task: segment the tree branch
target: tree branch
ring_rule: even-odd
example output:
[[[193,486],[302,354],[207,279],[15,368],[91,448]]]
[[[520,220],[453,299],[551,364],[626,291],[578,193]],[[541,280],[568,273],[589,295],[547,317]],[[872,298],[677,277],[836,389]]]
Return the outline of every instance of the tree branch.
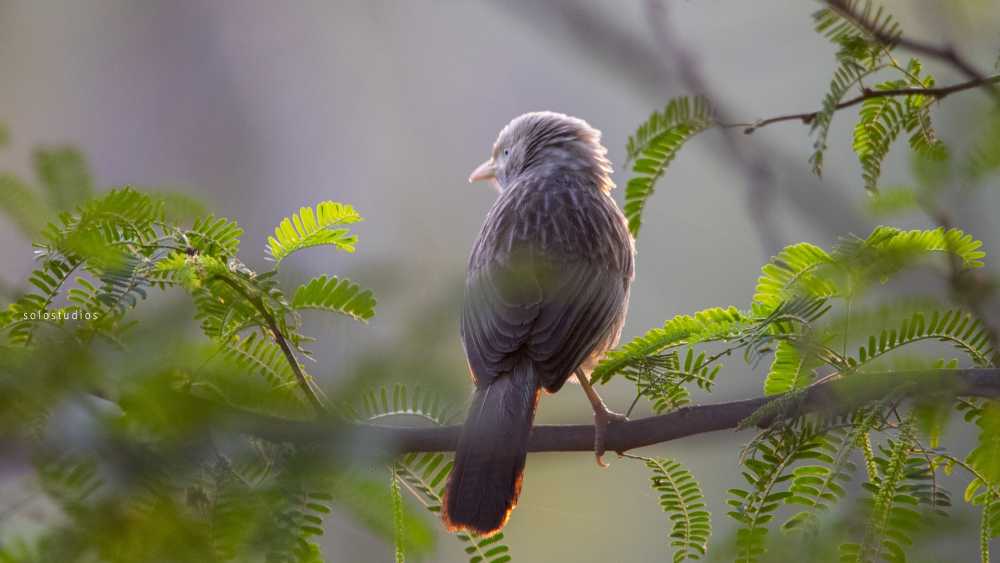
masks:
[[[952,45],[937,46],[932,44],[888,32],[884,29],[875,25],[861,14],[854,10],[850,2],[846,0],[826,0],[827,5],[855,24],[863,29],[874,39],[887,47],[898,46],[913,52],[941,60],[948,63],[967,76],[971,81],[984,86],[987,92],[993,97],[995,101],[1000,102],[1000,91],[988,80],[986,75],[979,71],[960,55]]]
[[[840,103],[835,106],[835,111],[858,105],[866,100],[874,98],[923,95],[940,100],[951,94],[979,87],[983,85],[1000,83],[1000,74],[979,79],[971,80],[949,86],[929,88],[910,88],[879,90],[864,89],[862,94]],[[786,114],[759,120],[751,123],[732,123],[720,124],[725,128],[744,128],[744,134],[752,134],[758,129],[771,124],[787,121],[799,121],[806,125],[811,124],[820,111],[802,113]]]
[[[722,403],[684,407],[670,413],[609,425],[606,444],[609,451],[621,452],[701,434],[737,428],[752,415],[760,416],[756,426],[767,427],[782,419],[789,419],[809,413],[832,415],[846,414],[859,407],[890,395],[900,397],[938,395],[945,397],[968,396],[1000,398],[1000,368],[970,368],[966,369],[860,374],[816,384],[799,392],[770,397],[759,397]],[[344,429],[353,447],[389,453],[411,452],[454,451],[462,426],[420,428],[357,424]],[[270,440],[322,445],[331,443],[331,428],[327,423],[276,421],[254,415],[236,429]],[[592,451],[594,446],[594,427],[587,425],[539,425],[534,427],[529,442],[529,452]],[[336,431],[333,436],[342,440],[346,435]]]

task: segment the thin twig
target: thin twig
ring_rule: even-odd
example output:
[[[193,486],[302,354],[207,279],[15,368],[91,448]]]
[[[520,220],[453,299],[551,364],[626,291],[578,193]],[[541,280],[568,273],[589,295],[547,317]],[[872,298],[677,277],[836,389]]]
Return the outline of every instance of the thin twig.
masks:
[[[972,89],[988,84],[1000,83],[1000,75],[994,75],[980,79],[976,79],[948,86],[928,88],[908,88],[877,90],[865,88],[860,95],[835,105],[834,112],[857,105],[869,99],[877,98],[921,95],[930,97],[940,100],[951,94]],[[745,134],[752,134],[758,129],[776,123],[790,121],[798,121],[807,125],[811,124],[820,111],[780,115],[748,123],[723,123],[719,125],[724,128],[743,128]]]
[[[227,284],[254,306],[264,319],[274,339],[279,346],[294,374],[300,387],[319,416],[328,415],[326,407],[320,399],[310,383],[307,376],[303,373],[299,364],[279,327],[274,317],[265,305],[259,295],[253,295],[235,281],[225,276],[215,275],[208,280],[218,280]]]
[[[922,41],[891,33],[877,26],[856,11],[847,0],[827,0],[827,5],[844,17],[863,29],[873,38],[884,46],[897,46],[919,54],[938,59],[949,64],[965,75],[978,86],[982,86],[993,97],[995,101],[1000,102],[1000,93],[986,75],[978,70],[962,56],[958,54],[957,50],[949,44],[938,46]]]

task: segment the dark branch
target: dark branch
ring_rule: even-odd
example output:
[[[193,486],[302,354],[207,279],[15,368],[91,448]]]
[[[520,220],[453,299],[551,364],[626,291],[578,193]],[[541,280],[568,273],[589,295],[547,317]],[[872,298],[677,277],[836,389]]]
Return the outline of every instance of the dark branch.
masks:
[[[926,42],[891,33],[875,25],[861,14],[852,9],[852,5],[846,0],[827,0],[828,5],[844,17],[863,29],[875,40],[887,47],[898,46],[913,52],[937,59],[946,62],[968,77],[970,81],[982,86],[996,101],[1000,103],[1000,93],[992,82],[988,80],[986,75],[978,70],[963,57],[959,55],[955,48],[951,45],[936,46]]]
[[[787,419],[810,413],[832,415],[845,414],[861,406],[889,396],[904,398],[912,395],[951,397],[961,396],[1000,397],[1000,368],[973,368],[969,369],[861,374],[817,384],[800,392],[772,397],[762,397],[722,403],[684,407],[669,413],[611,425],[608,429],[607,450],[621,452],[700,434],[737,428],[752,415],[760,416],[757,426],[766,427],[781,419]],[[348,438],[355,449],[377,450],[386,453],[440,451],[453,451],[462,427],[458,426],[420,428],[380,426],[361,424],[333,432],[328,424],[289,422],[279,422],[254,416],[238,429],[270,440],[329,445],[333,438]],[[594,444],[594,426],[588,425],[539,425],[533,429],[528,450],[536,452],[592,451]]]
[[[980,79],[976,79],[948,86],[929,88],[910,88],[877,90],[865,89],[860,95],[840,103],[835,106],[836,111],[857,105],[869,99],[876,98],[921,95],[931,97],[940,100],[951,94],[976,88],[983,85],[1000,83],[1000,75],[996,75]],[[776,123],[788,121],[799,121],[805,124],[811,124],[820,111],[782,115],[756,121],[752,123],[736,123],[720,124],[726,128],[744,128],[744,133],[751,134],[762,127]]]

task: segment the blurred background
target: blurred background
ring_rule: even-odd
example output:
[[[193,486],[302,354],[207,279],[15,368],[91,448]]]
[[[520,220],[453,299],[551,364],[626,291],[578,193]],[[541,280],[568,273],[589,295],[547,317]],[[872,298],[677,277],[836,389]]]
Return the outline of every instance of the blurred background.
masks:
[[[656,26],[663,26],[733,119],[743,121],[817,109],[834,69],[833,47],[811,30],[812,2],[711,0],[670,2],[662,20],[651,16],[644,1],[489,1],[161,1],[89,0],[76,2],[0,0],[0,120],[10,128],[10,146],[0,154],[0,168],[29,176],[32,146],[70,142],[86,152],[99,186],[130,184],[176,189],[205,199],[214,212],[236,219],[248,233],[240,258],[252,267],[263,266],[267,230],[298,207],[329,199],[354,204],[364,216],[358,254],[302,253],[285,265],[292,280],[330,271],[345,274],[376,291],[379,314],[368,327],[330,320],[314,325],[318,365],[312,368],[327,388],[397,381],[437,386],[460,404],[470,391],[456,324],[467,253],[495,194],[487,185],[465,183],[470,170],[486,158],[499,129],[520,112],[548,109],[583,117],[601,131],[623,189],[625,140],[638,124],[671,97],[691,93],[683,60],[656,40]],[[757,177],[735,162],[724,133],[710,130],[682,150],[646,211],[626,339],[676,315],[716,305],[748,306],[760,266],[784,244],[804,240],[827,246],[848,232],[865,236],[876,221],[865,214],[860,168],[850,148],[851,115],[835,117],[823,180],[810,175],[808,127],[792,121],[732,139],[766,169]],[[509,545],[523,560],[642,561],[665,559],[665,527],[643,465],[610,456],[611,469],[599,470],[589,454],[535,454],[530,457],[519,507],[506,530]],[[992,68],[1000,35],[1000,8],[992,1],[900,0],[884,2],[911,36],[953,42],[982,69]],[[736,451],[751,434],[711,434],[650,448],[647,453],[674,457],[689,465],[708,494],[718,539],[729,529],[723,492],[738,480]],[[391,548],[347,515],[334,512],[322,542],[330,561],[390,560]],[[956,208],[956,223],[985,242],[988,253],[1000,247],[996,190],[971,197]],[[10,287],[26,277],[33,265],[30,243],[0,219],[0,280]],[[569,387],[541,402],[537,423],[588,423],[592,417],[583,393]],[[765,366],[752,370],[735,358],[721,374],[712,402],[759,394]],[[986,97],[972,90],[936,112],[939,134],[961,146],[970,107],[981,107]],[[634,392],[621,378],[603,392],[612,408],[625,410]],[[904,154],[886,163],[884,184],[905,183],[910,175]],[[432,561],[466,561],[461,547],[442,534]],[[940,84],[958,77],[930,64]],[[16,523],[30,526],[31,510]],[[929,225],[916,216],[907,225]]]

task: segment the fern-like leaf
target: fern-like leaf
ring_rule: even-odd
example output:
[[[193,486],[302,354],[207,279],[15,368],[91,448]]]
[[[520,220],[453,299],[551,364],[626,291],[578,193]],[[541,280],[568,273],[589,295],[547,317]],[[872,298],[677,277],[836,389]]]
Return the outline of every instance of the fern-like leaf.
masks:
[[[793,479],[789,488],[790,496],[785,499],[786,504],[805,507],[786,520],[782,525],[783,531],[815,531],[818,527],[818,513],[829,510],[831,506],[846,496],[844,484],[849,481],[856,466],[850,461],[849,456],[856,446],[858,433],[868,432],[864,424],[856,424],[849,432],[839,429],[830,430],[824,435],[817,437],[819,444],[815,451],[814,463],[797,467],[793,470]]]
[[[29,345],[37,325],[49,322],[61,326],[64,320],[60,317],[50,321],[50,307],[72,274],[81,266],[82,262],[75,257],[66,259],[59,257],[53,257],[44,261],[40,267],[32,272],[28,282],[39,291],[26,293],[8,307],[7,314],[0,318],[4,321],[2,328],[8,331],[8,342],[16,347]]]
[[[427,453],[423,454],[411,453],[402,457],[398,464],[398,474],[404,483],[418,498],[428,511],[436,515],[440,514],[443,498],[443,491],[453,464],[441,453]],[[484,538],[459,532],[455,537],[465,544],[465,552],[470,558],[470,563],[505,563],[512,560],[508,546],[503,543],[504,537],[503,532]]]
[[[731,499],[726,502],[734,509],[726,513],[740,524],[736,537],[737,556],[736,561],[740,563],[754,563],[760,560],[766,550],[765,545],[768,527],[780,505],[794,493],[785,489],[785,484],[795,476],[787,471],[795,462],[817,458],[825,443],[820,432],[813,425],[800,423],[797,428],[787,427],[771,432],[755,441],[749,448],[751,453],[742,460],[746,470],[742,474],[749,487],[748,489],[730,489]]]
[[[362,289],[359,285],[348,280],[332,276],[319,276],[296,289],[291,302],[292,307],[296,309],[313,309],[334,312],[346,315],[362,321],[366,321],[374,316],[376,301],[371,291]]]
[[[652,471],[651,482],[653,489],[660,493],[660,506],[672,524],[668,537],[671,546],[675,548],[673,559],[675,563],[685,560],[699,560],[706,554],[711,530],[711,517],[706,507],[703,492],[691,473],[677,461],[663,458],[644,458],[647,466]]]
[[[815,134],[814,151],[810,158],[813,171],[817,176],[822,176],[823,160],[827,144],[827,139],[834,115],[838,105],[852,88],[853,88],[872,71],[853,58],[847,58],[842,60],[835,71],[828,90],[823,99],[821,108],[811,120],[811,133]]]
[[[628,159],[632,164],[633,175],[627,185],[624,212],[628,220],[631,233],[637,236],[642,220],[642,213],[647,201],[653,194],[656,183],[661,177],[684,143],[694,135],[712,126],[714,121],[711,109],[706,99],[701,97],[690,98],[680,97],[671,100],[662,111],[654,112],[629,139],[626,147]]]
[[[899,99],[889,96],[869,98],[863,102],[859,111],[859,120],[854,130],[853,149],[861,163],[865,189],[872,193],[877,193],[882,164],[888,153],[893,142],[906,126],[907,117],[906,106]],[[878,84],[876,90],[898,89],[906,84],[901,81],[891,81]]]
[[[976,419],[976,423],[980,430],[977,445],[968,456],[967,463],[977,471],[978,477],[972,481],[966,491],[966,498],[971,499],[979,488],[984,486],[995,488],[1000,487],[1000,403],[990,400],[983,405]],[[985,484],[982,479],[986,480]]]
[[[750,317],[734,307],[707,309],[691,315],[679,315],[668,321],[661,328],[655,328],[612,351],[596,367],[592,376],[595,382],[605,383],[615,375],[629,369],[642,369],[650,356],[671,348],[703,342],[727,339],[738,335],[753,322]]]
[[[982,259],[987,254],[981,250],[983,243],[971,235],[956,228],[947,229],[941,228],[926,230],[900,230],[892,227],[880,226],[865,240],[864,246],[881,254],[873,259],[888,264],[891,269],[884,265],[879,269],[879,275],[886,277],[914,260],[932,253],[949,253],[960,259],[964,268],[979,268],[983,266]]]
[[[405,563],[405,551],[404,542],[405,532],[404,523],[403,504],[398,477],[398,468],[396,464],[392,464],[390,474],[390,487],[393,509],[393,513],[394,559],[395,563]]]
[[[405,385],[397,384],[391,388],[381,387],[363,394],[363,402],[359,407],[340,405],[341,413],[348,419],[372,423],[387,417],[400,416],[418,416],[440,426],[450,424],[458,413],[434,394],[425,392],[419,386],[411,392]],[[437,452],[423,453],[408,453],[397,459],[391,470],[397,476],[397,482],[401,484],[432,514],[440,515],[445,485],[453,464],[449,457]],[[470,563],[508,563],[511,559],[509,547],[503,543],[505,535],[501,532],[486,538],[458,532],[455,537],[466,545],[465,552],[470,556]]]
[[[847,17],[847,13],[833,7],[822,8],[813,14],[815,30],[840,46],[849,45],[860,37],[867,43],[881,43],[889,48],[893,47],[901,32],[900,26],[891,15],[871,0],[847,0],[844,4],[849,13],[858,15],[858,19]],[[884,38],[889,41],[881,41],[880,38]]]
[[[290,416],[296,414],[293,409],[302,407],[307,404],[293,372],[281,350],[274,341],[261,336],[256,332],[251,332],[244,338],[234,336],[228,341],[220,342],[223,357],[234,365],[242,367],[251,373],[258,374],[266,380],[270,388],[267,392],[274,405],[288,405],[281,413]],[[253,408],[253,405],[239,405],[245,408]]]
[[[764,383],[764,392],[768,395],[776,395],[800,389],[810,384],[813,379],[813,369],[823,365],[823,361],[816,355],[802,348],[794,342],[789,340],[780,340],[776,348],[773,361]]]
[[[63,457],[47,457],[36,461],[38,479],[43,489],[48,497],[57,503],[68,515],[72,516],[93,502],[93,497],[105,484],[99,472],[96,460],[86,457],[61,456]]]
[[[282,505],[274,514],[272,537],[266,557],[266,563],[322,563],[318,547],[311,539],[323,535],[322,520],[330,511],[331,495],[321,492],[299,490],[283,492]]]
[[[904,125],[905,129],[910,135],[908,142],[912,150],[923,157],[932,160],[942,160],[948,157],[947,147],[942,140],[938,138],[931,121],[930,109],[932,104],[936,99],[932,97],[921,95],[906,96],[906,120]],[[915,88],[933,88],[936,80],[930,75],[921,76],[922,72],[922,65],[918,59],[911,59],[907,66],[907,78],[910,85]]]
[[[323,245],[331,245],[348,252],[354,252],[357,237],[342,226],[362,221],[361,217],[352,206],[331,201],[324,201],[317,205],[315,212],[310,207],[301,207],[298,213],[282,220],[274,231],[274,236],[268,238],[268,250],[271,259],[278,263],[292,253],[305,248]]]
[[[46,224],[49,217],[52,213],[47,204],[14,175],[6,173],[0,173],[0,209],[19,229],[24,236],[29,239],[34,239]]]
[[[857,358],[847,359],[852,367],[860,366],[904,346],[918,341],[935,340],[949,343],[969,356],[976,365],[990,366],[994,353],[988,330],[979,319],[968,313],[959,310],[933,311],[929,316],[922,312],[916,312],[902,319],[898,328],[885,328],[877,335],[869,335],[866,345],[859,347]]]
[[[839,289],[829,276],[821,275],[820,270],[833,265],[833,259],[827,252],[815,245],[803,242],[786,247],[767,264],[762,267],[753,298],[753,311],[759,314],[768,314],[778,309],[783,304],[796,297],[824,298],[839,295]]]
[[[994,111],[989,114],[985,121],[983,129],[979,134],[970,153],[969,161],[967,165],[967,175],[973,179],[978,180],[988,176],[1000,169],[1000,112]]]
[[[847,543],[841,546],[841,561],[871,562],[883,560],[897,562],[906,562],[906,548],[912,545],[914,536],[925,523],[927,515],[920,510],[921,505],[927,505],[931,514],[941,514],[942,509],[950,504],[949,496],[936,484],[927,459],[914,453],[915,439],[911,421],[905,421],[901,426],[899,438],[888,441],[887,446],[880,447],[880,454],[875,459],[880,471],[865,487],[871,494],[868,522],[862,544]]]
[[[60,147],[40,148],[34,152],[33,157],[36,173],[47,194],[51,207],[59,211],[68,211],[92,197],[93,188],[91,176],[83,155],[74,147],[62,146]]]
[[[699,388],[710,390],[718,373],[722,366],[714,362],[719,359],[719,355],[708,358],[705,352],[695,353],[694,348],[689,348],[682,359],[678,351],[672,351],[666,354],[655,354],[634,362],[623,370],[623,375],[635,384],[639,395],[651,401],[654,412],[660,413],[676,409],[690,403],[690,394],[684,385],[694,382]]]
[[[241,238],[244,232],[235,221],[222,217],[216,217],[212,214],[207,217],[196,219],[191,230],[186,233],[187,243],[194,249],[203,253],[225,257],[232,257],[237,255]]]
[[[391,388],[384,386],[368,390],[361,395],[361,404],[356,407],[350,404],[337,405],[342,416],[349,420],[356,421],[373,422],[386,418],[400,416],[412,416],[422,418],[436,425],[441,426],[452,423],[459,413],[437,395],[419,386],[412,388],[396,382]]]

